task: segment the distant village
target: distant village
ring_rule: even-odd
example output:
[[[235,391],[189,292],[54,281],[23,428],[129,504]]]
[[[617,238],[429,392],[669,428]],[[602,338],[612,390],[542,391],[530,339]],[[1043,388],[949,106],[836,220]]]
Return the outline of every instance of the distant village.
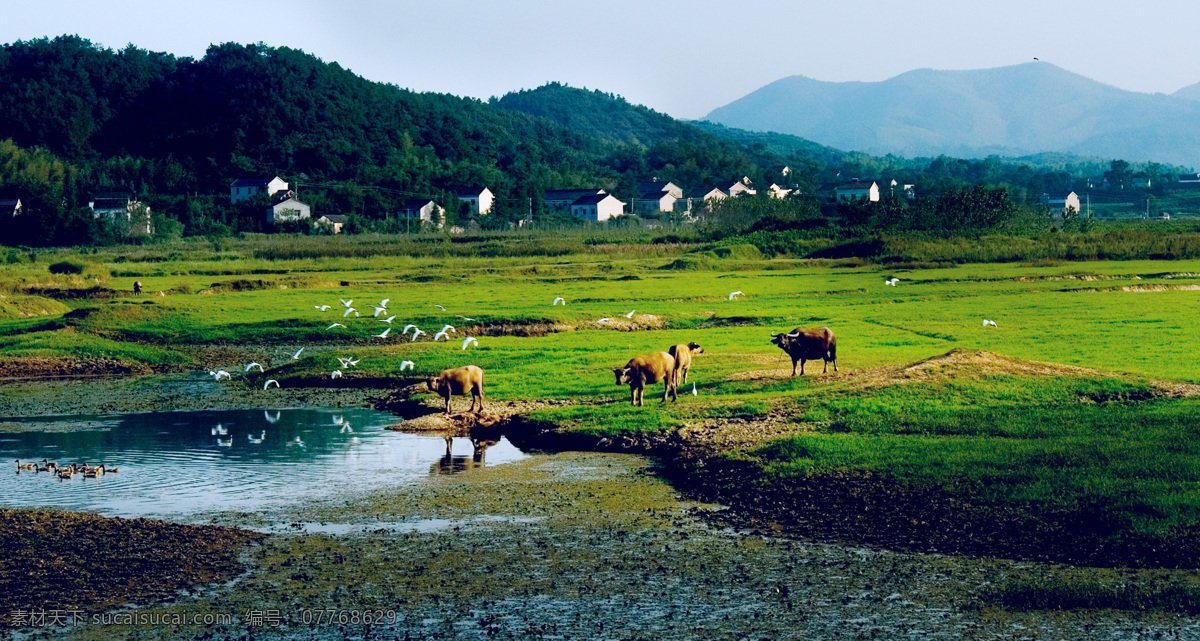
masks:
[[[677,214],[677,222],[694,223],[699,213],[712,203],[723,199],[757,195],[758,191],[748,176],[686,191],[681,186],[669,181],[642,182],[637,185],[638,198],[628,203],[600,188],[545,190],[542,200],[548,210],[568,213],[581,220],[600,223],[632,214],[654,219],[664,214]],[[313,218],[311,206],[301,200],[279,175],[238,178],[230,186],[230,203],[234,205],[265,194],[272,203],[263,213],[268,222],[277,224],[309,220],[314,227],[333,234],[341,233],[347,219],[346,215],[326,214]],[[100,192],[92,195],[87,204],[95,218],[108,221],[127,231],[128,236],[148,236],[154,233],[150,208],[137,200],[136,195],[129,192]],[[915,198],[914,185],[890,181],[852,179],[852,181],[822,184],[819,198],[826,203],[851,202],[878,202],[885,196]],[[400,218],[422,223],[422,227],[445,229],[446,207],[430,197],[404,200],[394,214]],[[480,217],[492,213],[495,196],[487,186],[457,188],[451,191],[460,203],[465,203],[469,215]],[[1070,211],[1081,212],[1082,203],[1077,193],[1073,191],[1065,194],[1043,194],[1040,200],[1057,216]],[[793,188],[772,183],[763,190],[768,197],[779,199],[807,196]],[[0,217],[16,217],[22,213],[21,198],[0,198]],[[1179,175],[1176,190],[1200,190],[1200,174]],[[1107,187],[1102,178],[1087,181],[1088,188],[1103,189]],[[790,170],[785,167],[780,174],[786,177]],[[463,232],[462,228],[452,227],[450,232]]]

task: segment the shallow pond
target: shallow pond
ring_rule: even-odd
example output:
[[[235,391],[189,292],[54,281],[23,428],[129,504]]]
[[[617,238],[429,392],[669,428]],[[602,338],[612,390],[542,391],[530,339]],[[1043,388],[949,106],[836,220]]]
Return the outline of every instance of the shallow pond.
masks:
[[[0,419],[7,431],[0,432],[0,461],[7,460],[13,473],[0,475],[0,505],[11,507],[49,507],[127,517],[168,517],[213,510],[254,512],[307,499],[326,499],[342,492],[357,492],[391,485],[416,484],[430,475],[453,473],[474,467],[517,461],[525,456],[504,438],[478,450],[467,437],[453,439],[449,453],[443,437],[408,434],[385,429],[399,420],[393,414],[363,409],[273,409],[160,412],[99,416],[66,416]],[[79,474],[68,480],[47,472],[18,471],[15,461],[40,463],[45,458],[63,465],[77,462],[118,468],[118,472],[89,477]]]

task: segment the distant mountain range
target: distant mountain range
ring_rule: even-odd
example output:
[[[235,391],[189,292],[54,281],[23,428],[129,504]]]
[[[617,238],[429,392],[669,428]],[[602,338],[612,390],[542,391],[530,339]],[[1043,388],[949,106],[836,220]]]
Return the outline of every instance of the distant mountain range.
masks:
[[[1200,165],[1200,82],[1169,95],[1136,93],[1103,84],[1042,61],[992,69],[965,71],[915,70],[881,82],[825,82],[801,76],[783,78],[708,114],[705,120],[740,129],[791,134],[840,149],[913,157],[948,155],[957,157],[1020,156],[1050,152],[1172,163],[1192,167]]]

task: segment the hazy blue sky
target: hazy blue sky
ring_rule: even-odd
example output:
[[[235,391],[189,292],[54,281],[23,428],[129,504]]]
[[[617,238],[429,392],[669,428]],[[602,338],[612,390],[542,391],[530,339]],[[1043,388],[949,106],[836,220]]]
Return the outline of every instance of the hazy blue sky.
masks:
[[[606,0],[602,2],[561,0],[446,0],[417,2],[402,0],[188,0],[0,0],[0,43],[73,33],[114,50],[126,45],[198,58],[214,42],[262,43],[300,49],[371,79],[413,89],[484,98],[553,81],[611,92],[679,118],[697,118],[768,83],[793,74],[829,81],[879,81],[919,67],[951,70],[1001,67],[1039,59],[1090,78],[1131,91],[1170,93],[1200,80],[1200,3],[1195,0],[1144,0],[1140,2],[1027,0],[938,0],[909,3],[871,0],[850,4],[827,1]]]

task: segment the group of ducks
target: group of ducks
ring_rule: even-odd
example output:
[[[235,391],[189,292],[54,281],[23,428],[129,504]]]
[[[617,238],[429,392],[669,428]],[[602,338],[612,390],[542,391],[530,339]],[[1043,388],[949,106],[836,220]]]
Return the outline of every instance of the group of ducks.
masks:
[[[42,472],[48,472],[56,475],[61,479],[71,479],[76,474],[80,474],[86,478],[94,478],[109,473],[117,473],[120,469],[116,467],[107,467],[102,464],[95,466],[85,464],[75,463],[65,466],[59,466],[56,462],[52,462],[47,459],[42,459],[43,464],[39,466],[36,462],[23,463],[18,459],[16,461],[18,474],[23,471]]]

